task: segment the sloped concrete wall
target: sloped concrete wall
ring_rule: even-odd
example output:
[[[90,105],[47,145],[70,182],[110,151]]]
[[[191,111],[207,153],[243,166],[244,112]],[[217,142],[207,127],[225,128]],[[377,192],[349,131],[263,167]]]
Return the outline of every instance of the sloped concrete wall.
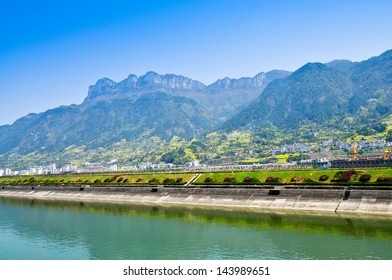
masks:
[[[140,187],[99,187],[77,186],[72,187],[50,186],[6,186],[0,188],[0,197],[19,197],[39,199],[60,200],[113,202],[143,204],[178,205],[224,208],[260,209],[292,211],[316,211],[346,213],[361,213],[387,215],[392,215],[392,190],[358,190],[336,189],[309,189],[305,188],[287,189],[282,187],[276,188],[194,188]]]

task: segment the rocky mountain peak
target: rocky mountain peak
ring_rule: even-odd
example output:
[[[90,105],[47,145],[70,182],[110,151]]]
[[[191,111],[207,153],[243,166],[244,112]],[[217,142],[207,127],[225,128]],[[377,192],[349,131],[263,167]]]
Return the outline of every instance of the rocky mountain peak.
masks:
[[[209,91],[213,93],[219,92],[223,90],[233,90],[244,89],[257,91],[259,94],[266,87],[268,83],[275,79],[287,77],[291,72],[279,70],[274,70],[266,73],[261,72],[253,77],[245,77],[237,79],[233,79],[226,77],[227,78],[217,80],[216,82],[208,86]]]
[[[253,77],[245,77],[237,79],[232,79],[227,77],[222,79],[219,79],[214,83],[208,86],[209,90],[215,91],[225,89],[230,89],[232,90],[241,88],[254,89],[260,89],[264,88],[267,82],[266,74],[262,72]]]
[[[92,99],[100,95],[104,95],[112,93],[118,90],[118,85],[112,80],[107,78],[103,78],[99,80],[98,80],[95,85],[93,85],[89,86],[88,95],[87,99]]]
[[[99,80],[98,80],[94,86],[96,88],[114,88],[116,87],[116,83],[112,80],[108,78],[103,78]]]
[[[137,86],[140,87],[147,87],[161,84],[161,76],[158,74],[152,71],[149,71],[144,75],[138,78],[137,82]]]
[[[204,89],[205,85],[198,81],[193,80],[189,78],[179,75],[172,74],[160,75],[154,72],[150,71],[144,75],[138,78],[137,86],[141,88],[150,87],[155,87],[167,89],[176,89],[193,90],[197,90]]]
[[[152,90],[162,90],[166,91],[181,90],[186,90],[197,91],[202,90],[207,87],[201,82],[179,75],[172,74],[160,75],[154,71],[150,71],[139,77],[133,74],[129,75],[126,79],[118,83],[115,82],[107,78],[99,79],[96,84],[89,87],[89,92],[86,100],[90,100],[100,96],[115,94],[120,94],[132,92],[144,92]]]

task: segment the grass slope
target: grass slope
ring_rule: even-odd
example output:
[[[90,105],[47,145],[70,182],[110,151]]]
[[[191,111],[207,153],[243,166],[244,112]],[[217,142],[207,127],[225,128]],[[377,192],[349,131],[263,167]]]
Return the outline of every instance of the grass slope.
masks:
[[[182,174],[128,174],[106,175],[97,174],[91,175],[84,175],[80,174],[72,175],[54,175],[38,176],[34,175],[11,177],[0,177],[0,185],[80,185],[84,184],[91,185],[135,185],[157,185],[161,184],[166,185],[183,185],[194,177],[195,174],[186,173]]]
[[[295,185],[368,185],[392,185],[392,169],[371,169],[361,170],[301,170],[279,171],[262,171],[218,172],[204,173],[192,184],[197,185]],[[84,184],[96,186],[105,185],[132,186],[137,185],[184,185],[196,175],[195,173],[142,173],[140,174],[95,174],[55,175],[3,177],[0,177],[0,185],[82,185]]]

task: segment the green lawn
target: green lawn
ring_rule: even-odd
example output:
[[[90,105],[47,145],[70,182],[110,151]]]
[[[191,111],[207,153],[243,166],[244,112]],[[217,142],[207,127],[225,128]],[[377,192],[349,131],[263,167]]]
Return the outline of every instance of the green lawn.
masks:
[[[9,177],[0,177],[0,184],[5,185],[9,184],[14,185],[20,184],[21,185],[73,185],[77,184],[102,185],[133,185],[137,184],[144,185],[156,185],[160,184],[169,185],[182,185],[192,179],[196,175],[191,173],[175,174],[155,174],[151,173],[149,174],[129,174],[107,175],[102,175],[98,174],[94,175],[57,175],[37,176],[31,175],[27,176]]]
[[[344,184],[348,185],[355,184],[377,184],[377,185],[381,184],[392,185],[392,182],[386,182],[380,183],[375,181],[381,176],[390,177],[392,178],[392,169],[374,169],[360,170],[358,169],[354,175],[352,175],[351,180],[345,182],[343,181],[332,181],[342,177],[342,173],[346,170],[301,170],[279,171],[260,171],[238,172],[224,172],[206,173],[202,174],[195,183],[200,185],[207,184],[255,184],[259,185],[266,184],[271,184],[271,182],[266,182],[269,177],[275,178],[277,180],[273,184],[298,184],[315,185]],[[362,174],[368,174],[372,176],[368,182],[362,182],[359,180]],[[327,175],[328,179],[324,181],[320,181],[321,175]],[[253,181],[248,181],[244,179],[248,177],[253,178]]]
[[[219,172],[203,173],[193,184],[200,185],[209,185],[213,184],[222,185],[268,185],[273,184],[288,185],[335,185],[339,184],[344,185],[392,185],[392,169],[377,169],[357,169],[347,178],[348,170],[304,170],[272,171],[268,170],[256,171],[224,172]],[[50,175],[38,176],[34,175],[10,177],[0,177],[0,185],[87,185],[119,185],[123,186],[132,185],[184,185],[196,175],[196,173],[142,173],[138,174],[121,174],[113,175],[94,174],[85,175],[81,174],[69,175]],[[366,174],[370,175],[370,180],[363,182],[360,180],[361,176]],[[383,182],[376,181],[380,177],[387,177]],[[328,179],[321,181],[320,179],[322,175]]]

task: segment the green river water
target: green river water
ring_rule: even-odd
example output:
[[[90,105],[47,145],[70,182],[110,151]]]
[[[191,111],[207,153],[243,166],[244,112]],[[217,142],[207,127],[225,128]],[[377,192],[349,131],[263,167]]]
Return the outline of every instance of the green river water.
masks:
[[[345,259],[392,259],[392,218],[327,215],[310,215],[286,213],[225,211],[206,209],[98,204],[90,203],[50,202],[31,200],[0,198],[0,259],[5,260],[50,260],[54,259],[69,260],[99,259],[108,260],[114,259],[145,260],[149,259],[160,260],[185,259],[205,260],[220,259],[283,259],[287,260],[330,259],[340,260]]]

